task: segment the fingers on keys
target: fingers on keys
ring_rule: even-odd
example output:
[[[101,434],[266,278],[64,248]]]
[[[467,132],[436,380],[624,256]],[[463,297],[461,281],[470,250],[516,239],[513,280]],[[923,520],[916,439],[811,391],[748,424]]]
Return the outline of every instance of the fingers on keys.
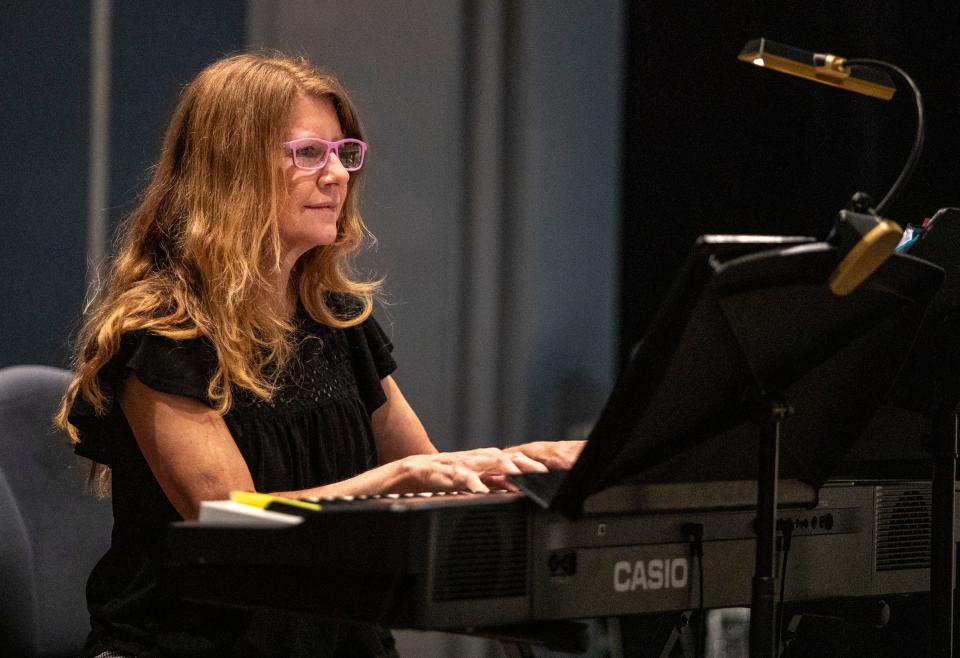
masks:
[[[509,448],[506,451],[512,454],[521,453],[547,466],[550,470],[569,469],[577,459],[585,444],[583,440],[567,440],[563,441],[537,441]]]
[[[425,491],[464,490],[479,492],[488,492],[491,484],[499,489],[506,488],[514,491],[514,487],[506,482],[506,476],[520,474],[526,472],[543,472],[547,470],[545,465],[521,453],[508,453],[496,448],[484,448],[475,450],[427,455],[414,455],[403,460],[404,478],[414,488]]]

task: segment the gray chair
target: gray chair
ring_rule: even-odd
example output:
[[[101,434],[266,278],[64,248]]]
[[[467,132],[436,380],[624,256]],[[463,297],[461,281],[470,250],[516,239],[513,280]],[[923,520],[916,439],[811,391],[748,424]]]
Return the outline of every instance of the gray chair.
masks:
[[[37,594],[33,576],[34,563],[26,528],[6,479],[0,469],[0,525],[2,536],[0,543],[0,590],[2,597],[0,622],[0,656],[28,656],[36,653],[37,639]]]
[[[19,366],[0,369],[0,517],[4,537],[0,551],[0,631],[2,655],[55,657],[79,655],[90,626],[85,600],[85,584],[90,571],[109,546],[112,517],[110,502],[95,499],[84,490],[85,473],[73,453],[66,434],[54,425],[53,418],[70,377],[68,371],[42,366]],[[19,586],[15,572],[20,571]]]

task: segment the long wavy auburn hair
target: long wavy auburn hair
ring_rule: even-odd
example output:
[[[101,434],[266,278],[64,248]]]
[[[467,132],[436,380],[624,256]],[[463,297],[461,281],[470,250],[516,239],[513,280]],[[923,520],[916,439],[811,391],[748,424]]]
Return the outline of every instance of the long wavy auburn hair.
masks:
[[[206,393],[221,415],[230,409],[235,387],[269,400],[275,391],[277,379],[293,350],[292,324],[264,301],[276,295],[270,274],[279,270],[281,255],[279,216],[288,195],[281,165],[282,143],[292,102],[300,96],[331,100],[345,136],[363,139],[359,118],[346,92],[334,76],[318,70],[303,58],[249,53],[227,57],[207,67],[184,89],[165,136],[161,154],[141,203],[125,221],[105,287],[89,306],[74,353],[74,378],[65,395],[57,419],[76,443],[80,440],[76,428],[68,423],[68,412],[78,394],[103,415],[112,403],[97,376],[119,349],[122,334],[141,329],[177,340],[204,336],[216,350],[218,365]],[[351,174],[334,244],[316,247],[302,256],[291,273],[291,283],[308,313],[317,321],[337,328],[358,324],[369,316],[380,281],[356,281],[351,258],[369,236],[358,211],[359,171]],[[109,492],[109,468],[93,463],[90,482],[99,493]],[[347,294],[359,302],[349,317],[330,305],[330,293]]]

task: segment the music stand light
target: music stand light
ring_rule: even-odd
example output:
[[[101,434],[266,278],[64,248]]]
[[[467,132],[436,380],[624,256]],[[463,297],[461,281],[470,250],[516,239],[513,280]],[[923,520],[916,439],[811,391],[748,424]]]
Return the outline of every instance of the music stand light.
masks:
[[[763,38],[750,40],[739,54],[738,59],[759,66],[820,83],[885,100],[891,100],[896,90],[890,77],[883,71],[861,65],[848,65],[846,58],[830,54],[810,52]]]

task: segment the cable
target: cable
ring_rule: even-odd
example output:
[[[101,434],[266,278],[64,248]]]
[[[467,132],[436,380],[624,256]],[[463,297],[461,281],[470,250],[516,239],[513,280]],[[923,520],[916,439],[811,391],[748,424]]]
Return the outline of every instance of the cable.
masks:
[[[698,616],[698,624],[696,648],[696,658],[702,658],[706,641],[705,632],[704,578],[703,557],[703,541],[704,527],[702,523],[687,523],[682,526],[683,533],[690,546],[691,556],[698,564],[698,606],[697,610]]]
[[[896,180],[877,206],[875,211],[877,215],[882,215],[897,198],[914,171],[923,148],[925,128],[925,121],[924,110],[921,92],[911,77],[905,71],[894,65],[880,60],[859,58],[846,60],[846,67],[855,66],[863,66],[880,68],[894,73],[902,78],[909,86],[913,92],[915,100],[917,113],[917,123],[915,140],[907,161]]]

